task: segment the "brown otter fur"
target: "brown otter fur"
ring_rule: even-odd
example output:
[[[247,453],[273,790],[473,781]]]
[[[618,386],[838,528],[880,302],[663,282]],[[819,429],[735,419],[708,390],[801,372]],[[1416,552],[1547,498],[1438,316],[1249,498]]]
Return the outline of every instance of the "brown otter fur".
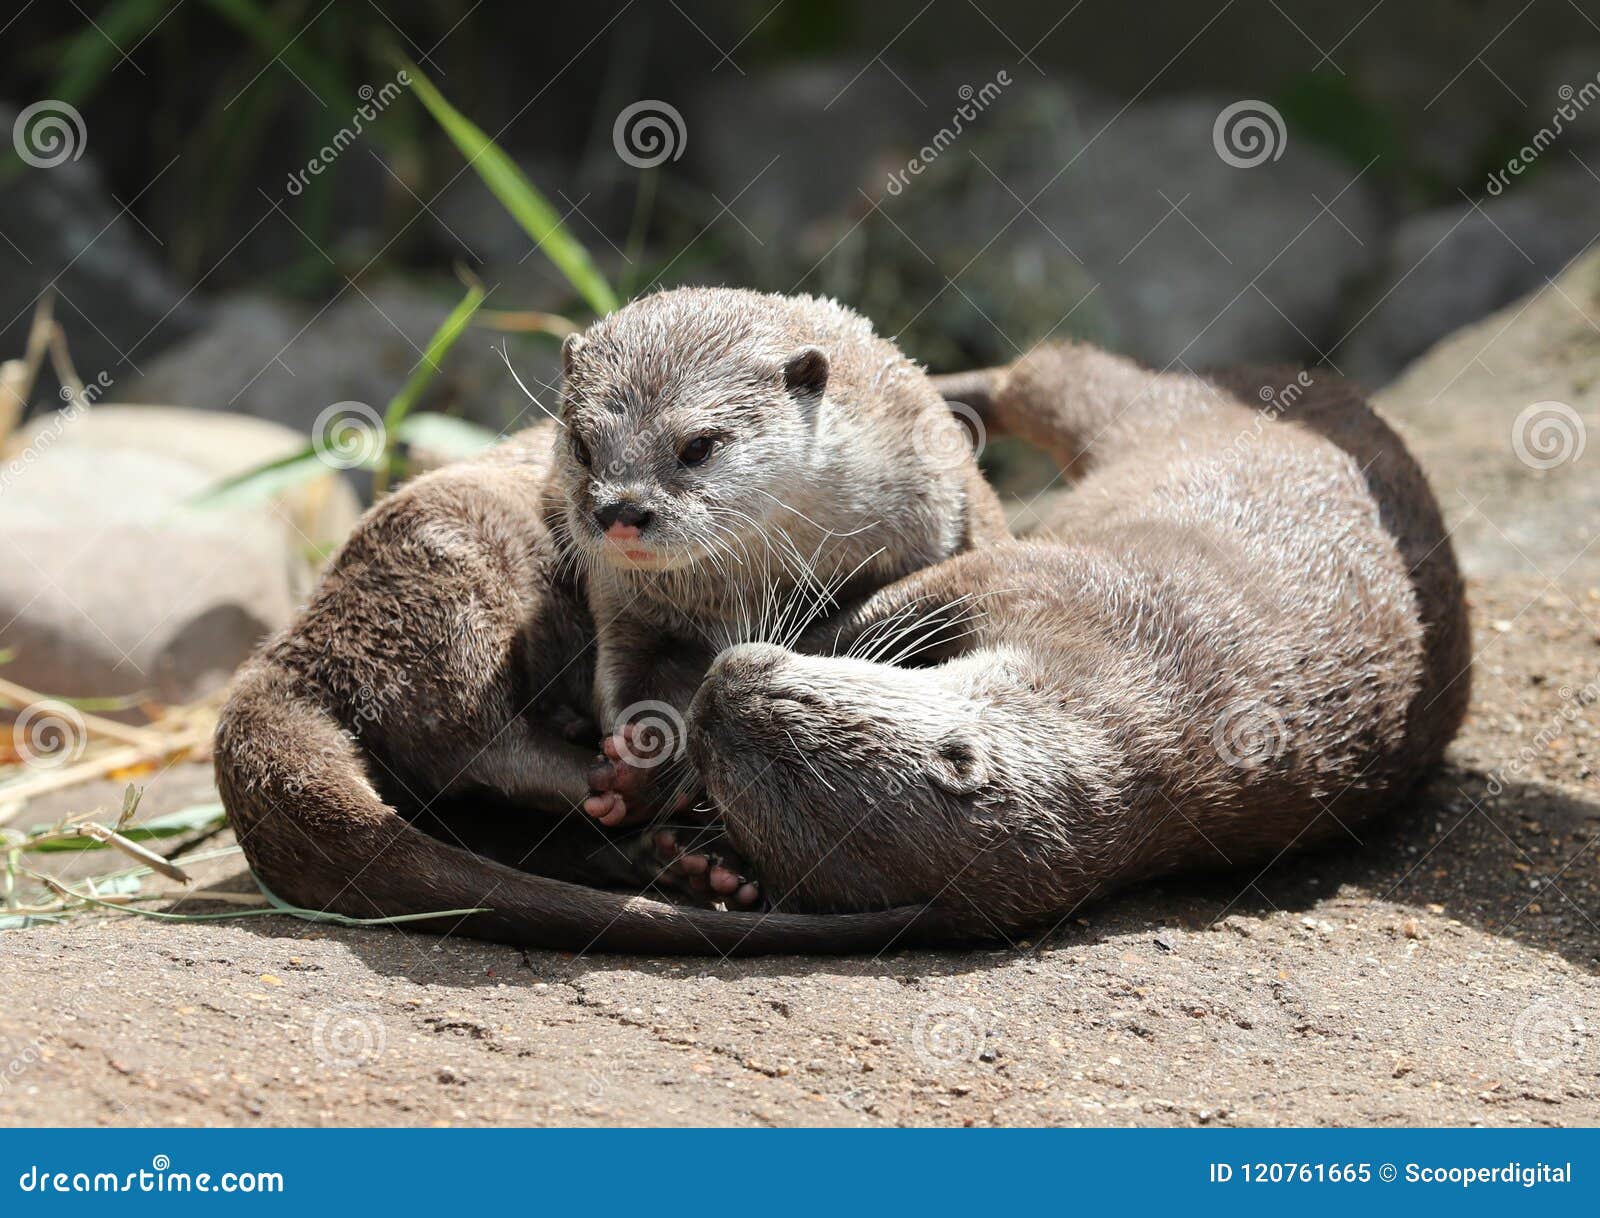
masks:
[[[515,437],[484,456],[422,477],[370,510],[341,550],[301,617],[242,670],[218,726],[216,756],[219,787],[250,864],[270,889],[299,905],[358,917],[488,908],[415,925],[541,946],[690,952],[879,946],[917,912],[857,919],[753,918],[689,909],[581,886],[641,883],[632,858],[616,839],[571,811],[587,794],[589,751],[564,738],[559,725],[589,718],[595,670],[583,572],[560,540],[572,497],[589,491],[569,478],[552,488],[552,451],[572,451],[548,424]],[[599,410],[620,399],[638,442],[635,457],[605,452],[607,466],[635,476],[638,453],[653,461],[647,433],[686,414],[736,430],[771,433],[774,414],[792,408],[801,423],[758,452],[751,476],[811,474],[812,519],[824,533],[883,527],[852,594],[1004,530],[997,504],[968,452],[944,468],[923,468],[904,452],[915,427],[954,430],[929,382],[854,315],[828,302],[698,289],[649,296],[594,328],[574,379],[586,405]],[[762,420],[719,417],[731,386],[780,377],[783,352],[803,343],[824,348],[825,397],[812,360],[803,403],[765,402]],[[721,399],[691,399],[661,371],[691,371]],[[853,441],[860,450],[848,456],[827,451]]]
[[[636,717],[667,725],[649,756],[614,740],[616,763],[596,773],[603,792],[587,805],[606,825],[621,823],[648,776],[682,743],[681,719],[713,658],[733,641],[797,634],[804,616],[839,611],[903,575],[1007,535],[1003,516],[973,457],[970,443],[920,369],[858,314],[830,299],[690,287],[643,297],[566,342],[563,417],[568,442],[557,449],[555,485],[566,506],[563,523],[571,550],[582,558],[597,638],[595,709],[604,728],[619,733]],[[694,778],[675,765],[670,774],[679,788],[695,788]]]
[[[1266,861],[1297,845],[1346,834],[1402,796],[1440,756],[1465,713],[1470,655],[1462,586],[1438,509],[1423,476],[1397,436],[1347,385],[1326,377],[1158,375],[1090,347],[1041,348],[1013,367],[944,381],[945,392],[1049,450],[1077,484],[1048,510],[1036,537],[977,550],[916,573],[873,597],[845,628],[806,647],[847,653],[834,658],[751,644],[721,654],[690,709],[690,745],[731,838],[781,910],[854,911],[928,902],[930,920],[949,938],[1008,936],[1034,929],[1117,887],[1172,870]],[[920,644],[914,668],[874,663],[860,656],[903,651]],[[1257,409],[1269,398],[1284,405],[1271,420]]]

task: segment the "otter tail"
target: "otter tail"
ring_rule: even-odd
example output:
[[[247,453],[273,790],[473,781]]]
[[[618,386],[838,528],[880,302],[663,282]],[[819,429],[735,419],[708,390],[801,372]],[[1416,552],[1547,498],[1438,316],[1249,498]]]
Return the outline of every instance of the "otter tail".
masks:
[[[288,679],[260,666],[245,674],[219,720],[215,756],[218,787],[241,846],[253,870],[271,890],[297,905],[362,918],[403,916],[469,908],[480,912],[405,923],[407,928],[551,949],[718,955],[879,950],[939,938],[937,914],[915,906],[850,916],[740,913],[688,908],[524,873],[440,841],[414,827],[378,797],[365,772],[358,747],[325,710],[292,692]]]
[[[1085,344],[1062,342],[1042,344],[1009,365],[931,377],[933,384],[953,410],[964,406],[979,417],[987,433],[1017,435],[1052,458],[1070,483],[1113,454],[1111,430],[1129,408],[1152,389],[1156,375],[1135,362]]]

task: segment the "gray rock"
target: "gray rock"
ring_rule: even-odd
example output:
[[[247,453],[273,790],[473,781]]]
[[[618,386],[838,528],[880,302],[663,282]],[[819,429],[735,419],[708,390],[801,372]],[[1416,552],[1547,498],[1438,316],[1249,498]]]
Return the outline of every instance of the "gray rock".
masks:
[[[318,310],[251,293],[220,300],[210,325],[150,363],[142,376],[115,387],[119,400],[173,402],[203,409],[227,410],[285,423],[305,435],[323,410],[339,402],[361,402],[380,414],[417,365],[429,339],[459,295],[433,293],[398,281],[349,287],[335,302]],[[460,413],[495,430],[528,424],[538,414],[514,383],[493,347],[500,344],[488,331],[473,328],[459,339],[416,408]],[[538,383],[552,384],[560,364],[555,342],[527,343],[510,347],[520,375],[538,393]]]
[[[286,623],[293,607],[293,566],[284,528],[268,513],[183,511],[181,501],[212,482],[207,472],[176,458],[68,444],[41,450],[36,438],[31,461],[19,455],[4,467],[0,498],[0,645],[14,653],[6,668],[7,677],[55,696],[108,696],[141,692],[162,701],[184,702],[221,685],[265,633]]]
[[[1043,336],[1082,333],[1161,366],[1179,360],[1191,366],[1234,361],[1313,358],[1336,338],[1341,297],[1370,267],[1379,249],[1380,215],[1372,190],[1356,171],[1289,135],[1278,159],[1242,168],[1223,160],[1213,142],[1213,126],[1230,99],[1180,97],[1137,103],[1124,111],[1084,91],[1021,86],[995,103],[927,174],[884,203],[884,249],[899,247],[915,289],[904,293],[903,316],[921,313],[920,330],[956,335],[964,358],[1009,359]]]
[[[102,372],[120,381],[164,347],[193,330],[204,317],[202,306],[164,270],[139,222],[126,215],[106,187],[93,160],[91,131],[82,157],[44,169],[18,164],[0,190],[0,248],[7,271],[0,279],[0,352],[20,354],[39,294],[53,281],[57,297],[55,316],[65,329],[78,370],[91,379]],[[0,128],[9,146],[17,111],[0,103]]]
[[[24,428],[2,447],[6,460],[72,447],[154,454],[182,462],[202,472],[215,483],[303,449],[307,437],[283,425],[234,413],[154,405],[98,404],[88,411],[46,415]],[[279,521],[291,550],[291,581],[298,594],[309,590],[313,572],[312,555],[328,552],[347,536],[362,508],[349,483],[330,468],[319,477],[279,490],[262,507]]]
[[[734,258],[760,277],[764,271],[777,278],[800,272],[825,253],[882,190],[887,173],[902,166],[915,143],[944,123],[949,102],[915,94],[880,65],[820,60],[745,77],[729,71],[711,75],[685,108],[687,161],[701,168],[713,196],[704,209],[707,222],[727,203],[735,220],[722,217],[715,230],[729,238]]]
[[[1349,320],[1350,338],[1333,357],[1345,373],[1381,385],[1443,337],[1518,298],[1559,271],[1600,234],[1600,184],[1584,168],[1569,163],[1539,167],[1543,171],[1497,197],[1485,197],[1476,209],[1470,202],[1426,212],[1403,221],[1392,234],[1371,291],[1354,300]],[[1561,151],[1551,147],[1544,156],[1561,157]]]
[[[1592,524],[1600,515],[1600,479],[1594,472],[1600,457],[1600,338],[1591,319],[1600,315],[1600,251],[1580,259],[1553,284],[1449,337],[1423,356],[1375,400],[1400,425],[1430,473],[1466,571],[1481,578],[1516,577],[1543,591],[1547,579],[1581,597],[1600,595],[1600,548]]]

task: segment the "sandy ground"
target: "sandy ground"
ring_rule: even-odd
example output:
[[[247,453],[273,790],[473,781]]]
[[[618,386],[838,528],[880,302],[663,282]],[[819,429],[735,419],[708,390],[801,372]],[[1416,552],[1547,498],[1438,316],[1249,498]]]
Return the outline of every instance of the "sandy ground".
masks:
[[[1463,426],[1415,432],[1464,540],[1478,644],[1473,712],[1445,767],[1387,822],[1327,852],[1286,858],[1258,873],[1213,875],[1148,887],[1078,916],[1039,941],[998,950],[732,962],[573,957],[381,930],[340,929],[278,917],[183,925],[110,914],[0,936],[0,1124],[1155,1124],[1597,1124],[1600,1113],[1600,704],[1582,704],[1600,673],[1600,518],[1553,477],[1509,506],[1477,490],[1504,474],[1504,444],[1476,453],[1446,441]],[[189,763],[151,781],[144,809],[157,813],[211,797],[208,768]],[[33,805],[25,820],[119,801],[106,783]],[[201,874],[243,891],[250,885],[236,856]]]

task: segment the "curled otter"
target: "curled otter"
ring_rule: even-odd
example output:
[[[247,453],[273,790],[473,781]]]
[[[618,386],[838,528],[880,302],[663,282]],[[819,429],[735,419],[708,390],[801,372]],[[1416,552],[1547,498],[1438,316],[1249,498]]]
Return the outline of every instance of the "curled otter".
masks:
[[[1087,346],[1040,348],[1016,365],[943,382],[996,428],[1029,437],[1053,455],[1074,485],[1047,506],[1035,535],[958,556],[900,580],[795,649],[747,644],[721,653],[694,698],[688,743],[733,844],[752,864],[777,910],[834,913],[921,904],[943,940],[1008,937],[1048,927],[1085,903],[1138,880],[1183,869],[1240,866],[1347,833],[1396,802],[1443,753],[1467,707],[1470,658],[1462,585],[1438,508],[1423,476],[1396,434],[1344,383],[1317,375],[1272,419],[1255,409],[1288,375],[1159,375]]]

